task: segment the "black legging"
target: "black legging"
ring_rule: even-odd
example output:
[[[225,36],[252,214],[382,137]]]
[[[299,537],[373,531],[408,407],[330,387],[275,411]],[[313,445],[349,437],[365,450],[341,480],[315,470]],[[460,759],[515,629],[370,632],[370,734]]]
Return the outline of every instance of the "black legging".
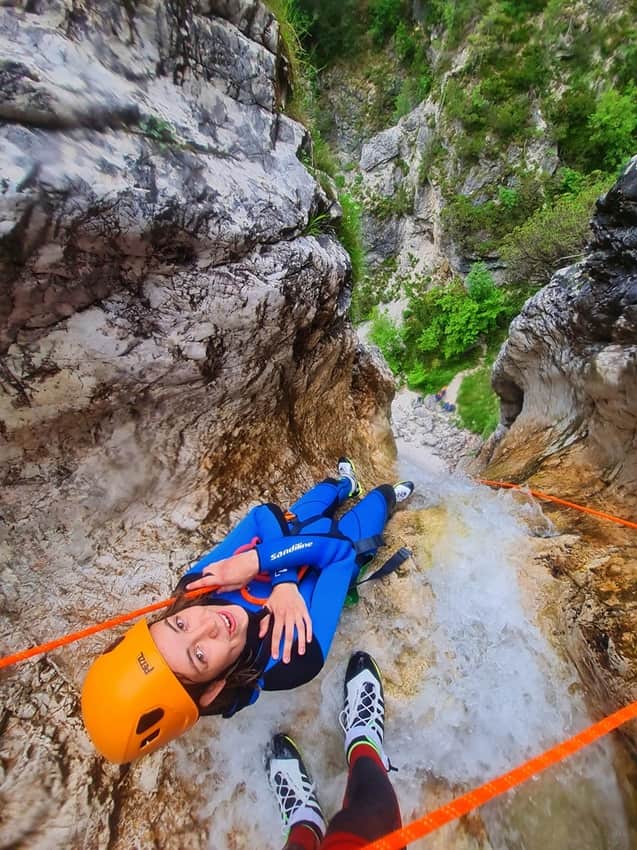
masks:
[[[309,828],[309,824],[300,823],[293,826],[284,850],[353,850],[360,847],[399,828],[402,824],[398,802],[394,790],[384,766],[376,751],[369,744],[359,744],[352,749],[346,790],[342,809],[330,821],[325,838],[321,842],[315,832]]]

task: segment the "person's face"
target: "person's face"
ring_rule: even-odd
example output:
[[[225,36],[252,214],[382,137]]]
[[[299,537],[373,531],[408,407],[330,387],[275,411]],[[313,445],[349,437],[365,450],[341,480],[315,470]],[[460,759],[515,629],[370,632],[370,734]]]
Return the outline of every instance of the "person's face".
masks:
[[[185,609],[151,625],[150,632],[158,649],[172,671],[185,683],[203,683],[216,679],[236,660],[245,646],[247,637],[248,613],[239,605],[215,606],[205,606],[197,605]]]

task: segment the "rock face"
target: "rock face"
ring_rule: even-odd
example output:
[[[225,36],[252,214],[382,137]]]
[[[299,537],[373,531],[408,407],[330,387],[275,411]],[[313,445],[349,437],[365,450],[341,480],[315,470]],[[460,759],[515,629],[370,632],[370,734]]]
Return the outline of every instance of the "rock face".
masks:
[[[637,501],[637,158],[634,158],[613,188],[598,201],[589,251],[583,262],[555,273],[549,285],[529,300],[511,326],[510,334],[493,368],[493,386],[500,396],[504,436],[493,450],[488,470],[489,477],[528,481],[531,486],[635,521]],[[582,541],[553,567],[555,572],[569,579],[566,610],[579,663],[601,707],[609,709],[637,696],[637,601],[634,594],[637,547],[634,530],[569,513],[556,520],[563,529],[581,529]]]
[[[589,254],[583,262],[556,273],[549,285],[528,301],[520,315],[512,323],[509,336],[493,368],[493,386],[502,399],[503,425],[545,434],[550,443],[582,444],[605,482],[626,495],[634,495],[637,481],[637,162],[635,158],[616,185],[598,202]]]
[[[358,190],[365,201],[364,234],[368,261],[373,268],[388,260],[393,260],[400,271],[412,273],[422,271],[429,272],[443,261],[439,216],[440,206],[439,192],[422,172],[421,163],[432,141],[437,111],[431,101],[426,101],[403,118],[394,126],[375,135],[363,144],[360,159],[360,182]]]
[[[345,316],[349,295],[349,258],[334,236],[303,236],[312,215],[337,212],[297,158],[307,131],[279,111],[285,96],[285,62],[278,52],[278,23],[261,3],[248,0],[200,0],[78,3],[74,0],[5,3],[0,14],[1,49],[0,342],[0,466],[3,494],[1,654],[144,604],[169,590],[184,564],[206,548],[252,501],[293,499],[344,450],[356,452],[368,471],[383,459],[372,454],[372,431],[387,433],[387,410],[394,390],[391,380],[358,345]],[[1,698],[0,845],[13,847],[184,848],[207,846],[206,827],[196,817],[198,792],[176,780],[170,753],[128,770],[109,767],[95,756],[80,727],[77,696],[84,669],[104,639],[84,643],[3,674]]]

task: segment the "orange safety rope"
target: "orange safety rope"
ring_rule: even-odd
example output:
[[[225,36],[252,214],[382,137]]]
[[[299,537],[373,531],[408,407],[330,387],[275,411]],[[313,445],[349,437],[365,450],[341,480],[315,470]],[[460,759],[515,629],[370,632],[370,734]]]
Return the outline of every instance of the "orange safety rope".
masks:
[[[562,761],[630,720],[637,718],[637,701],[593,724],[581,732],[510,771],[488,782],[417,820],[365,846],[362,850],[399,850],[405,845],[425,836],[522,783],[533,776]],[[177,597],[171,597],[49,642],[0,659],[0,669],[54,649],[168,606],[175,601]],[[636,523],[531,489],[525,491],[538,498],[560,504],[636,529]],[[489,486],[522,490],[524,485],[478,478],[478,482]],[[200,588],[183,594],[187,598],[193,598],[213,591],[217,588]]]
[[[11,655],[0,658],[0,669],[71,643],[101,631],[109,629],[143,615],[167,607],[175,601],[175,597],[171,597],[136,610],[51,641]],[[565,500],[539,491],[528,489],[523,485],[507,482],[476,478],[479,483],[494,487],[522,490],[537,498],[576,509],[594,516],[614,522],[627,527],[637,529],[637,523],[600,511]],[[185,593],[186,598],[192,598],[214,590],[216,588],[202,588]],[[246,591],[245,598],[256,603],[263,604],[263,600],[249,596]],[[238,552],[254,545],[254,539],[252,543],[240,548]]]
[[[637,701],[593,724],[574,736],[524,763],[507,773],[501,775],[406,826],[399,829],[364,846],[363,850],[398,850],[420,838],[453,821],[572,755],[630,720],[637,718]]]
[[[568,501],[536,490],[528,489],[523,485],[500,481],[494,481],[477,477],[476,481],[489,486],[496,487],[522,490],[540,499],[569,507],[594,516],[611,521],[630,528],[637,529],[637,523],[618,517],[614,515]]]
[[[172,597],[148,605],[128,613],[121,615],[51,641],[11,655],[0,658],[0,669],[4,668],[71,643],[99,632],[109,629],[138,617],[169,606],[176,601],[176,597]],[[211,592],[219,588],[213,587],[203,587],[186,592],[183,596],[189,599]]]

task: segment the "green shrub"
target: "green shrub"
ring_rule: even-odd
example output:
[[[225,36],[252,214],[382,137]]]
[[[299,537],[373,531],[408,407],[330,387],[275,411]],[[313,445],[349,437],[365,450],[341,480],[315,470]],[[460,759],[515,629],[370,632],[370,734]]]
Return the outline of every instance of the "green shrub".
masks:
[[[488,127],[506,142],[522,132],[527,125],[530,114],[530,101],[527,94],[512,97],[497,105],[492,106],[489,112]]]
[[[302,235],[307,236],[317,236],[323,233],[328,232],[331,228],[331,221],[328,213],[320,213],[310,217],[306,226],[302,232]]]
[[[386,220],[407,215],[413,211],[414,197],[414,190],[405,183],[401,183],[392,196],[388,196],[365,189],[359,189],[359,195],[365,211],[369,214],[381,220]]]
[[[461,426],[481,435],[485,440],[495,429],[499,421],[499,400],[491,387],[491,364],[482,367],[472,374],[464,377],[460,386],[457,398],[457,408],[458,418]]]
[[[375,44],[380,46],[386,43],[397,30],[399,25],[406,15],[405,0],[369,0],[368,7],[368,11],[370,22],[370,33]]]
[[[336,177],[338,170],[338,163],[334,154],[328,143],[322,137],[320,133],[314,130],[312,137],[312,155],[314,168],[327,174],[332,178]]]
[[[369,22],[365,11],[358,0],[298,0],[298,7],[304,13],[306,22],[303,42],[318,67],[323,67],[337,60],[354,58],[365,46],[365,37]]]
[[[452,48],[456,46],[469,22],[475,17],[479,16],[490,4],[491,0],[431,0],[425,7],[425,20],[431,25],[443,25],[445,32],[446,46]]]
[[[557,142],[560,159],[565,165],[586,171],[591,171],[600,165],[591,158],[591,149],[589,141],[588,121],[595,108],[595,95],[586,79],[573,80],[562,96],[556,101],[549,100],[545,105],[545,112],[552,126],[552,130]]]
[[[369,335],[370,340],[379,347],[391,369],[394,374],[400,374],[403,368],[404,346],[399,329],[385,312],[381,312],[376,309],[372,318],[372,324]]]
[[[462,356],[477,343],[480,337],[493,331],[506,311],[505,299],[502,291],[496,287],[490,274],[483,264],[474,264],[467,280],[468,289],[457,279],[444,286],[435,286],[423,292],[423,282],[419,282],[417,287],[406,286],[408,304],[405,314],[404,338],[408,349],[415,354],[438,354],[448,360]]]
[[[407,382],[409,387],[424,394],[432,394],[449,384],[458,372],[473,367],[480,353],[476,350],[461,358],[456,358],[446,361],[436,357],[432,358],[427,361],[419,361],[407,371]]]
[[[361,215],[361,206],[348,192],[341,192],[338,198],[342,211],[342,217],[338,227],[338,235],[341,242],[349,254],[352,267],[352,281],[354,286],[363,279],[365,272],[365,255],[362,240]]]
[[[386,303],[391,300],[395,300],[400,295],[400,280],[391,281],[396,271],[397,263],[396,258],[391,257],[384,260],[379,267],[368,271],[353,289],[350,311],[351,320],[355,323],[371,319],[374,307],[381,303]]]
[[[399,58],[403,64],[408,65],[413,61],[418,50],[418,43],[413,30],[406,21],[401,20],[398,25],[394,33],[394,48]]]
[[[616,169],[634,152],[637,145],[637,87],[630,84],[622,94],[613,88],[606,89],[598,99],[595,110],[588,120],[588,125],[590,129],[589,140],[591,146],[598,154],[607,169]]]
[[[296,0],[267,0],[266,5],[275,16],[279,25],[279,38],[280,48],[288,63],[291,97],[287,103],[282,104],[289,114],[304,123],[308,123],[307,110],[307,101],[311,97],[306,68],[306,55],[301,43],[300,33],[304,33],[308,22],[307,18],[297,4]]]
[[[423,150],[418,168],[418,180],[422,186],[430,177],[432,171],[445,155],[446,149],[436,131],[434,132],[426,146]]]
[[[503,238],[517,226],[521,224],[543,203],[545,191],[544,182],[538,174],[526,172],[511,175],[510,182],[514,182],[513,186],[492,186],[491,191],[495,198],[478,202],[471,197],[464,195],[451,196],[442,212],[442,221],[449,234],[469,253],[484,256],[497,250]]]
[[[574,261],[581,255],[589,230],[589,223],[596,199],[612,185],[614,178],[596,172],[588,176],[586,185],[577,192],[562,195],[535,212],[529,219],[504,238],[501,249],[501,256],[507,264],[507,276],[511,281],[545,284],[557,269]],[[566,180],[575,186],[575,172],[569,170]]]
[[[158,143],[161,148],[178,146],[180,143],[176,133],[175,127],[169,122],[154,115],[149,115],[142,118],[139,122],[139,127],[143,135]]]
[[[518,205],[520,200],[518,190],[502,186],[498,188],[498,200],[507,211],[511,212]]]

